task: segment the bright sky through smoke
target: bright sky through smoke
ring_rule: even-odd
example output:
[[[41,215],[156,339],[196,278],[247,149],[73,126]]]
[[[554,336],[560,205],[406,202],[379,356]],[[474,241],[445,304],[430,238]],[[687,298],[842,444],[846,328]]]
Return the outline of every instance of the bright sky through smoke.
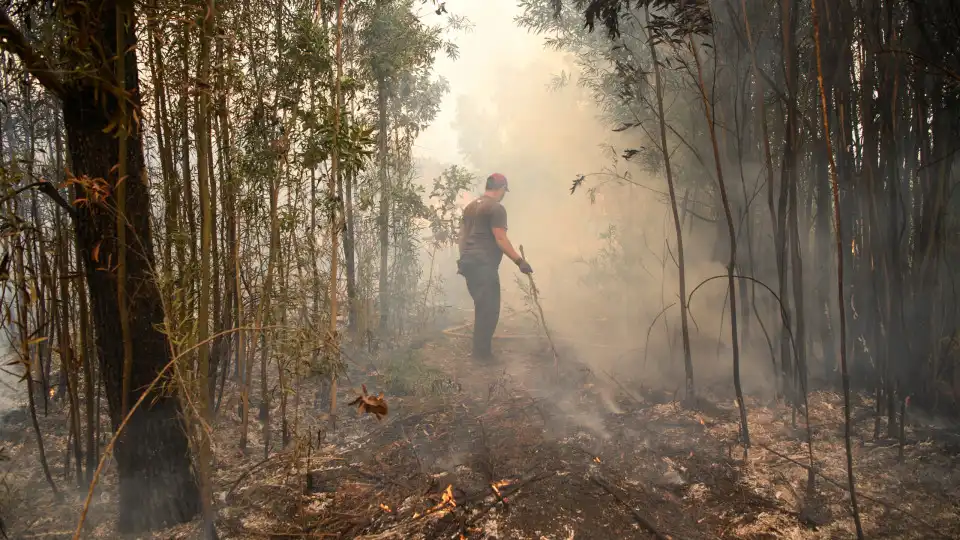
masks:
[[[457,132],[453,125],[456,115],[456,104],[461,96],[466,96],[471,100],[483,100],[485,89],[493,85],[508,85],[512,82],[501,77],[504,67],[522,66],[528,64],[535,55],[542,53],[542,37],[531,34],[514,24],[514,17],[521,13],[514,0],[454,0],[447,2],[447,10],[453,14],[466,17],[473,27],[468,30],[453,32],[450,37],[459,46],[460,58],[454,61],[442,54],[438,55],[434,75],[446,78],[450,85],[450,92],[445,96],[436,119],[418,138],[414,152],[417,157],[429,158],[443,163],[460,164],[464,161],[459,151]]]

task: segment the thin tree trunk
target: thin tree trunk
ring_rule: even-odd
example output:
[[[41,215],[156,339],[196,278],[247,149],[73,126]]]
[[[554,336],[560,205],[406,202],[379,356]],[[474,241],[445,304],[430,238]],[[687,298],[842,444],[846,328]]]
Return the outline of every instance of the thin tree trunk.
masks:
[[[384,340],[387,329],[390,306],[390,296],[388,275],[389,237],[391,190],[389,177],[387,173],[388,143],[388,85],[384,76],[379,76],[377,83],[378,119],[379,123],[378,141],[379,163],[378,170],[380,189],[379,216],[379,243],[380,247],[379,274],[379,332]]]
[[[770,140],[766,116],[765,92],[759,87],[756,93],[758,115],[758,119],[761,128],[764,157],[765,170],[767,182],[767,203],[776,242],[778,237],[776,233],[777,223],[777,215],[774,205],[774,193],[775,187],[774,170],[770,147]],[[751,65],[755,82],[758,87],[762,85],[757,62],[757,56],[746,6],[746,0],[741,0],[745,29],[751,56]],[[774,357],[774,372],[777,398],[780,398],[782,377],[776,373],[776,361]],[[784,311],[781,315],[781,325],[784,329],[789,326],[789,321],[783,317]],[[783,345],[783,333],[781,330],[781,360],[785,359]],[[778,277],[783,274],[778,261]],[[778,306],[777,312],[781,312],[784,306]],[[776,250],[780,251],[778,246],[774,246]]]
[[[840,358],[844,400],[845,445],[847,462],[848,483],[851,499],[851,504],[858,540],[864,538],[857,502],[856,489],[853,467],[851,439],[850,402],[850,388],[846,354],[846,322],[843,285],[843,242],[841,236],[841,225],[839,187],[831,143],[827,103],[823,77],[819,32],[819,19],[816,0],[811,0],[817,68],[817,77],[819,85],[822,117],[824,130],[824,139],[826,143],[833,189],[834,217],[837,237],[836,241],[838,272],[839,315],[840,327]]]
[[[737,246],[737,241],[735,227],[723,175],[720,152],[715,131],[714,120],[704,81],[698,49],[692,38],[689,38],[690,49],[696,61],[699,91],[703,106],[705,118],[708,125],[715,161],[718,185],[724,212],[727,224],[730,246],[729,260],[727,269],[728,279],[728,294],[730,305],[731,333],[731,340],[733,360],[733,373],[735,390],[740,414],[741,432],[741,441],[744,446],[744,461],[746,458],[750,444],[750,440],[747,416],[740,376],[739,332],[737,322],[736,284],[735,273]]]
[[[686,283],[686,270],[684,256],[682,225],[679,214],[675,187],[666,135],[666,120],[664,116],[663,94],[660,65],[655,43],[652,36],[648,36],[648,44],[652,57],[655,78],[657,103],[660,131],[660,147],[664,162],[676,235],[677,249],[677,258],[679,273],[679,286],[681,325],[681,332],[683,347],[686,388],[686,397],[692,405],[696,403],[696,398],[691,350],[690,345]],[[649,29],[649,7],[645,13],[647,25]]]
[[[31,344],[29,339],[28,318],[28,293],[26,285],[26,278],[24,268],[24,258],[23,254],[25,249],[21,240],[14,248],[14,265],[16,280],[20,287],[20,293],[17,297],[16,303],[18,312],[17,321],[19,327],[20,345],[20,353],[24,360],[26,369],[29,374],[29,367],[32,363]],[[37,439],[39,460],[45,477],[55,496],[59,500],[61,495],[53,479],[47,459],[41,430],[37,416],[34,386],[28,378],[27,382],[28,404],[32,425]]]
[[[329,299],[330,321],[327,349],[332,361],[330,399],[330,422],[335,423],[337,404],[337,368],[339,364],[339,340],[337,324],[338,306],[338,279],[339,237],[341,226],[336,210],[336,205],[331,205],[330,229],[331,263],[329,281]],[[339,145],[341,108],[342,104],[341,79],[342,75],[342,43],[344,0],[339,0],[337,15],[337,30],[335,60],[336,66],[336,74],[334,90],[335,99],[333,137],[331,156],[331,172],[328,183],[329,196],[334,200],[337,195],[337,184],[340,178]]]
[[[215,378],[211,377],[210,312],[211,280],[211,261],[214,257],[214,210],[215,202],[211,194],[211,168],[209,164],[211,149],[209,123],[209,106],[210,96],[208,91],[211,71],[210,60],[210,42],[216,7],[215,0],[206,0],[206,13],[202,15],[200,42],[198,78],[203,87],[199,94],[195,125],[197,146],[197,164],[201,218],[199,296],[197,326],[198,330],[197,341],[199,348],[198,377],[199,411],[203,420],[199,432],[199,454],[197,458],[203,520],[203,535],[206,540],[214,540],[216,536],[212,489],[211,464],[212,456],[210,439],[205,426],[211,426],[212,414],[212,390]]]

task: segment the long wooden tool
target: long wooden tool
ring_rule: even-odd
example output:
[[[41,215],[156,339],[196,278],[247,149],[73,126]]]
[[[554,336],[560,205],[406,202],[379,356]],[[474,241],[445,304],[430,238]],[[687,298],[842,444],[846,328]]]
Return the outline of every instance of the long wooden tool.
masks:
[[[527,275],[533,300],[538,310],[540,322],[551,348],[555,363],[555,369],[559,378],[559,357],[548,327],[546,323],[543,310],[539,300],[539,292],[535,284],[532,273]],[[520,244],[519,249],[522,259],[526,260],[523,246]]]

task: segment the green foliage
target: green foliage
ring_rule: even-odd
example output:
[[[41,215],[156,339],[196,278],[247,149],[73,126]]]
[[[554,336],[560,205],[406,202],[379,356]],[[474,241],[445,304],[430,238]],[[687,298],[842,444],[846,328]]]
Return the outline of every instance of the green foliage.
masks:
[[[373,80],[385,79],[389,80],[399,74],[417,67],[432,65],[435,53],[443,46],[440,27],[427,27],[415,14],[413,0],[386,0],[377,3],[365,13],[366,20],[360,33],[361,44],[361,55],[367,58],[370,75]]]
[[[338,140],[339,144],[339,156],[341,171],[348,176],[362,170],[374,152],[376,144],[373,126],[352,118],[342,113]],[[308,169],[316,168],[330,159],[334,141],[333,118],[335,107],[327,106],[324,110],[325,115],[321,118],[313,111],[303,111],[302,116],[305,125],[315,136],[306,139],[301,159],[303,166]]]
[[[381,374],[381,383],[389,395],[426,396],[448,394],[457,390],[457,386],[441,369],[427,365],[419,355],[418,350],[410,349],[405,349],[388,358]]]
[[[438,246],[455,245],[459,239],[459,224],[461,213],[457,200],[462,193],[472,190],[477,183],[477,176],[470,172],[465,168],[457,165],[453,165],[446,169],[434,182],[430,197],[437,204],[431,208],[429,220],[434,244]]]

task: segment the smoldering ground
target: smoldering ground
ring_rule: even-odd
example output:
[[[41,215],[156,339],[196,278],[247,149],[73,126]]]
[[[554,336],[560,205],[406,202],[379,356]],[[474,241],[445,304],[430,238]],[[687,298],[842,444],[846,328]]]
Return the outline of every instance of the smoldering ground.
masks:
[[[485,173],[500,171],[511,180],[511,189],[504,201],[509,217],[509,235],[515,246],[523,245],[534,270],[546,321],[564,362],[589,369],[597,383],[612,393],[619,392],[610,377],[637,387],[656,388],[672,393],[683,387],[683,355],[679,332],[680,324],[675,232],[663,177],[621,157],[624,150],[646,144],[635,134],[613,132],[587,89],[577,84],[577,68],[568,55],[540,49],[537,53],[492,59],[499,80],[510,82],[455,89],[456,113],[453,121],[462,154],[479,177],[478,193]],[[697,290],[690,303],[691,343],[697,387],[715,392],[722,400],[732,396],[732,361],[726,279],[714,279]],[[718,248],[718,223],[701,220],[685,212],[684,239],[688,295],[702,280],[727,273]],[[771,395],[775,386],[767,342],[756,327],[740,341],[744,391],[763,397]],[[445,302],[458,307],[461,320],[472,319],[470,300],[461,277],[455,274],[456,248],[437,256],[436,269],[444,279]],[[530,299],[519,286],[527,281],[508,260],[501,267],[503,313],[534,320]],[[562,394],[537,375],[513,372],[514,379],[550,395]],[[571,404],[566,413],[595,427],[600,418]],[[507,337],[496,342],[517,345],[520,341]],[[582,184],[571,194],[574,180],[583,176]],[[498,335],[511,332],[502,323]],[[550,353],[544,350],[546,363],[551,364]],[[561,73],[567,83],[556,84]],[[535,37],[530,47],[540,46]],[[604,400],[614,409],[613,399]]]

